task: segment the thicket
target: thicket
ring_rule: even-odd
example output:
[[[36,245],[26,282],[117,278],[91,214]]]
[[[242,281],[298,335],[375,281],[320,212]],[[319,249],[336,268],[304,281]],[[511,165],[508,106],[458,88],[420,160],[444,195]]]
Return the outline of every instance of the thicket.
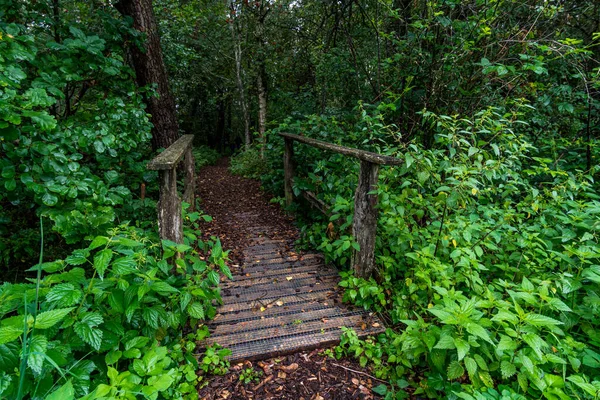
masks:
[[[330,79],[322,82],[341,92],[326,89],[328,104],[338,105],[323,113],[286,118],[268,137],[265,188],[282,194],[283,178],[283,140],[276,135],[281,131],[301,134],[329,142],[375,151],[404,159],[403,166],[381,168],[378,187],[379,211],[375,277],[360,280],[350,272],[351,225],[358,168],[356,160],[296,144],[297,174],[294,191],[310,190],[331,207],[328,218],[300,203],[296,205],[306,245],[323,251],[329,261],[347,269],[341,274],[345,300],[383,314],[391,327],[380,337],[360,341],[352,330],[347,330],[335,354],[353,356],[390,383],[375,390],[389,399],[413,395],[437,398],[490,399],[546,398],[550,399],[597,398],[600,393],[599,289],[598,200],[597,134],[599,102],[598,35],[595,24],[581,18],[598,8],[582,1],[577,6],[499,1],[494,3],[441,1],[386,9],[371,27],[366,21],[351,28],[350,22],[375,13],[374,3],[341,18],[354,42],[341,45],[316,63],[317,71],[328,71],[339,79],[347,71],[346,85]],[[373,98],[365,100],[364,93],[374,84],[387,88]],[[380,35],[375,43],[360,35],[371,29]],[[361,55],[377,66],[369,70],[369,62],[352,64]],[[353,111],[344,105],[349,98],[357,99]],[[574,14],[580,18],[578,28],[568,21]],[[339,60],[345,49],[347,68]]]
[[[156,173],[147,171],[145,165],[153,155],[149,144],[151,125],[142,99],[153,92],[153,87],[136,88],[133,71],[126,59],[125,38],[140,46],[145,37],[133,29],[131,20],[122,19],[112,6],[95,2],[25,2],[0,0],[0,186],[0,285],[0,399],[136,399],[197,399],[197,387],[202,379],[198,372],[223,372],[227,350],[209,348],[203,356],[196,344],[209,334],[202,322],[213,317],[220,298],[219,282],[222,275],[231,276],[226,264],[227,256],[218,239],[199,240],[198,222],[209,217],[199,212],[185,212],[185,245],[159,240],[156,230]],[[203,151],[198,166],[216,162],[219,153]]]

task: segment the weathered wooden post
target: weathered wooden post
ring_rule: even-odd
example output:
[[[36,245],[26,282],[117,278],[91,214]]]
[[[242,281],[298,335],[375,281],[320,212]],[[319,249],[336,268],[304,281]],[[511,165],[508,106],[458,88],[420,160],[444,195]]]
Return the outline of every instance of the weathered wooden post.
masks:
[[[370,193],[376,190],[379,165],[361,159],[358,185],[355,194],[355,206],[352,231],[353,235],[359,246],[359,250],[353,249],[352,263],[357,276],[366,278],[372,275],[375,265],[374,258],[377,224],[377,217],[378,213],[377,209],[378,197],[377,193]]]
[[[158,220],[159,232],[160,238],[172,241],[178,243],[183,243],[182,201],[177,192],[177,166],[181,159],[186,156],[185,169],[186,173],[184,194],[184,198],[193,206],[194,190],[193,192],[194,182],[194,168],[191,150],[193,139],[193,135],[184,135],[155,158],[147,165],[147,170],[159,170],[159,187]]]
[[[378,197],[376,193],[369,194],[377,189],[378,171],[380,165],[401,165],[404,161],[400,159],[367,151],[342,146],[298,135],[283,132],[278,134],[285,138],[284,170],[285,192],[286,202],[289,206],[293,200],[292,182],[294,174],[293,157],[293,140],[324,150],[331,151],[357,158],[361,161],[360,167],[359,180],[355,195],[355,211],[352,232],[355,239],[359,245],[359,250],[353,250],[352,257],[352,264],[357,276],[368,278],[373,272],[375,267],[374,252],[375,248],[378,210],[377,209]],[[303,196],[328,216],[328,207],[311,192],[303,192]]]
[[[185,177],[184,184],[185,190],[183,195],[183,199],[186,203],[190,204],[189,210],[194,212],[195,208],[195,163],[192,151],[192,147],[190,146],[185,153],[184,163]]]
[[[294,156],[293,141],[291,138],[284,138],[285,143],[284,160],[284,188],[286,204],[288,207],[292,204],[294,196],[293,189],[294,165],[293,154]]]

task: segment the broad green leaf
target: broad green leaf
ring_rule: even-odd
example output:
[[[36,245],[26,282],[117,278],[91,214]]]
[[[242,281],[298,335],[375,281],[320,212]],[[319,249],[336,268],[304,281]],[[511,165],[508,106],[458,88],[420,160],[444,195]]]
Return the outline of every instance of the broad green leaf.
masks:
[[[53,326],[59,322],[67,316],[75,307],[65,308],[52,310],[40,313],[37,317],[35,321],[35,328],[40,329],[47,329]]]
[[[203,306],[199,303],[198,302],[194,302],[188,306],[187,311],[190,316],[197,319],[204,319],[205,315]]]
[[[108,248],[100,251],[95,255],[94,260],[94,267],[98,273],[101,279],[104,277],[104,273],[106,270],[111,260],[113,255],[113,251]]]
[[[131,339],[125,343],[125,350],[128,350],[132,348],[142,348],[147,345],[147,344],[150,340],[150,338],[143,336],[139,336],[132,339]]]
[[[0,370],[6,371],[10,371],[17,367],[19,363],[19,353],[21,348],[20,343],[15,341],[10,343],[4,344],[0,344]]]
[[[468,353],[470,349],[470,345],[465,341],[462,339],[458,338],[454,338],[454,343],[457,350],[458,355],[458,359],[459,361],[463,359]]]
[[[449,381],[450,380],[454,380],[459,378],[463,376],[465,372],[464,368],[462,366],[459,362],[455,360],[450,363],[448,367],[447,373]]]
[[[467,372],[471,381],[475,381],[476,375],[478,368],[476,361],[472,358],[467,356],[464,360],[464,364],[467,370]]]
[[[480,325],[472,322],[466,324],[466,328],[468,332],[483,339],[493,345],[494,344],[490,337],[489,336],[488,331]]]
[[[559,321],[550,317],[545,316],[540,314],[530,313],[525,316],[524,320],[530,324],[534,326],[542,327],[547,326],[553,326],[560,325],[563,323]]]
[[[515,374],[516,374],[517,370],[515,365],[508,361],[505,360],[501,362],[501,368],[502,378],[507,379],[511,377]]]
[[[121,257],[115,260],[112,264],[112,269],[115,274],[126,275],[137,272],[137,262],[133,256],[128,256],[124,257]]]
[[[82,295],[82,290],[75,288],[74,284],[68,283],[62,283],[55,285],[47,294],[45,299],[49,302],[54,302],[61,306],[66,307],[71,306],[75,304],[81,299]]]
[[[20,327],[10,326],[3,326],[5,327],[0,327],[0,345],[10,342],[17,339],[19,337],[23,334],[23,327],[19,328]]]
[[[47,400],[71,400],[75,399],[75,392],[71,380],[69,380],[58,389],[45,398]]]
[[[46,336],[42,335],[35,335],[30,339],[28,349],[28,354],[27,365],[37,374],[41,373],[46,351],[48,344],[48,340]]]
[[[106,245],[111,240],[107,237],[103,236],[98,236],[93,239],[93,240],[88,247],[89,250],[93,250],[99,247]]]
[[[163,281],[156,281],[151,284],[150,288],[151,290],[161,294],[176,293],[180,291]]]
[[[453,349],[455,348],[454,339],[452,336],[446,334],[445,336],[443,333],[438,342],[435,346],[434,348],[439,349]]]

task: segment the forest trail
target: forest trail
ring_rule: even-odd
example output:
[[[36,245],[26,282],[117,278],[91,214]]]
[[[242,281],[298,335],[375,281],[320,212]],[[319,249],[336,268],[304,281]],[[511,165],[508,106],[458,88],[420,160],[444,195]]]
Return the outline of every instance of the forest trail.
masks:
[[[261,190],[258,182],[229,174],[227,160],[223,159],[218,165],[204,167],[198,175],[198,190],[204,212],[213,217],[213,221],[205,226],[205,234],[220,237],[224,248],[231,249],[231,269],[234,280],[222,282],[222,295],[224,304],[218,309],[218,314],[209,324],[211,335],[206,344],[217,343],[232,350],[230,361],[257,360],[330,345],[339,341],[342,326],[354,328],[360,336],[372,335],[383,331],[384,327],[377,317],[357,308],[341,303],[341,294],[337,285],[339,278],[336,268],[325,264],[321,255],[314,253],[303,253],[295,250],[294,243],[299,234],[292,222]]]

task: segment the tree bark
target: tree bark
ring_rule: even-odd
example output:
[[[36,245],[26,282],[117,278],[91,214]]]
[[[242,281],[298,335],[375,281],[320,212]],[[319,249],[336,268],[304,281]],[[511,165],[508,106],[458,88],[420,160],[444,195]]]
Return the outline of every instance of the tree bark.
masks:
[[[264,154],[266,145],[266,138],[265,133],[266,129],[267,107],[267,81],[265,60],[264,27],[266,17],[270,10],[268,7],[263,13],[263,5],[261,4],[259,11],[256,31],[256,35],[258,43],[258,69],[257,80],[258,102],[258,131],[261,144],[261,151],[260,149],[261,158],[264,158]]]
[[[123,16],[132,18],[135,29],[145,34],[144,49],[132,44],[129,49],[136,74],[136,80],[139,87],[155,85],[157,96],[146,96],[147,111],[151,114],[152,130],[152,149],[167,148],[179,138],[179,129],[174,100],[170,93],[167,73],[163,58],[157,26],[153,11],[151,0],[121,0],[115,3],[115,7]]]
[[[231,2],[230,7],[231,11],[230,15],[231,21],[230,27],[234,44],[234,54],[236,66],[236,79],[239,93],[243,119],[244,123],[244,137],[245,149],[248,150],[252,140],[249,128],[250,124],[248,112],[248,107],[243,79],[242,55],[241,46],[241,39],[238,31],[237,30],[237,18],[235,14],[234,4]]]

